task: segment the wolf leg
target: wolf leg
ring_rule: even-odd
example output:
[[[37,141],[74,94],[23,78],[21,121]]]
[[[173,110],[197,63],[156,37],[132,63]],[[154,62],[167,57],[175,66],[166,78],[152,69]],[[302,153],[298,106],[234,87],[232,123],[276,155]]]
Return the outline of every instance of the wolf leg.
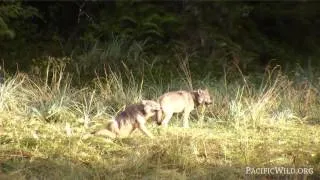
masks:
[[[134,128],[139,128],[142,132],[142,133],[151,138],[153,138],[153,137],[152,133],[149,132],[145,125],[146,121],[146,119],[142,116],[138,115],[136,118],[136,125],[135,123]]]
[[[183,114],[183,126],[184,128],[188,128],[189,126],[189,121],[188,123],[190,112],[189,110],[185,110]]]
[[[143,134],[144,134],[150,138],[154,138],[155,137],[151,134],[153,133],[151,133],[149,131],[144,124],[140,124],[139,127],[139,128]]]
[[[165,127],[167,127],[169,122],[172,117],[173,113],[171,112],[165,112],[165,117],[163,121],[162,120],[162,125]]]

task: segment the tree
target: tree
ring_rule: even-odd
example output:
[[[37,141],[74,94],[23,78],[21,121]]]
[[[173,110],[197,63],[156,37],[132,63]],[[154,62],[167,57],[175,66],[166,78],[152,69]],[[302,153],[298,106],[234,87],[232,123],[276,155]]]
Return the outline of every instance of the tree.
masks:
[[[9,28],[11,27],[10,26],[11,21],[19,19],[25,19],[29,18],[33,16],[37,16],[40,17],[38,13],[37,9],[34,8],[29,6],[22,6],[21,2],[7,2],[5,3],[1,3],[0,8],[0,39],[8,38],[11,39],[15,37],[15,34],[14,27]]]

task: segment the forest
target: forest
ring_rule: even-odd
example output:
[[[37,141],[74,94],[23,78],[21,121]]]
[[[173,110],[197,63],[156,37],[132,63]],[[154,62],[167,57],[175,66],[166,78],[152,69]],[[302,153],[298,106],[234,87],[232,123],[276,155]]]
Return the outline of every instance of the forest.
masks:
[[[0,3],[0,179],[218,179],[320,179],[320,32],[320,2],[308,0],[284,1],[205,1],[187,0],[165,1],[130,0],[86,1],[81,0],[67,1],[39,1],[5,0]],[[157,125],[152,118],[145,124],[154,137],[150,139],[137,130],[128,137],[114,138],[95,136],[90,132],[106,128],[108,122],[129,105],[148,100],[158,101],[159,97],[167,92],[182,90],[193,92],[198,89],[207,89],[214,103],[195,108],[189,117],[190,128],[182,127],[183,113],[175,113],[167,127]],[[281,170],[275,173],[246,171],[253,168],[290,168],[290,172]]]

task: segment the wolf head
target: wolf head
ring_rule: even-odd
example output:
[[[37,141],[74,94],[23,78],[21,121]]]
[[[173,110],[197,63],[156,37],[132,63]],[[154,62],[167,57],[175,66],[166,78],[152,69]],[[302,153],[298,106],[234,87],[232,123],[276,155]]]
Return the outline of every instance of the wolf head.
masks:
[[[199,89],[193,92],[196,94],[196,100],[199,105],[203,104],[208,105],[212,104],[213,102],[213,101],[208,90],[209,89],[201,90],[203,89]]]
[[[155,101],[149,100],[142,100],[142,102],[141,102],[144,107],[144,110],[147,116],[150,117],[148,116],[153,116],[157,111],[161,110],[161,108],[160,104]]]

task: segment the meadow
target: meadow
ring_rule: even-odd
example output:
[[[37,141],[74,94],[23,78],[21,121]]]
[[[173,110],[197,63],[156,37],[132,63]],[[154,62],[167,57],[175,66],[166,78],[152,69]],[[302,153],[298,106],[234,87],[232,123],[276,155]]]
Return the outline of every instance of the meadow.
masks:
[[[137,76],[128,69],[121,74],[109,69],[105,76],[100,76],[82,86],[72,85],[72,75],[65,72],[65,66],[49,64],[40,75],[20,73],[7,77],[0,88],[0,179],[320,179],[320,173],[320,120],[320,101],[318,92],[320,83],[320,79],[303,78],[303,74],[289,77],[278,67],[268,70],[261,76],[246,76],[238,72],[240,79],[227,81],[227,75],[219,79],[209,77],[200,79],[194,78],[186,65],[182,64],[180,73],[169,81],[163,82],[160,76]],[[111,139],[89,135],[91,131],[100,128],[127,104],[138,102],[142,99],[155,99],[163,93],[171,90],[208,87],[215,103],[207,107],[200,107],[191,114],[191,128],[181,128],[182,123],[180,115],[174,115],[168,128],[159,127],[151,120],[147,125],[156,138],[151,140],[138,131],[125,138]],[[261,175],[246,174],[246,167],[271,167],[312,168],[312,174],[287,174]],[[52,57],[52,62],[59,60]]]
[[[0,3],[0,180],[85,179],[93,180],[104,179],[160,179],[265,180],[269,179],[286,180],[320,180],[320,65],[319,4],[314,1],[278,2],[240,1],[236,2],[218,1],[149,1],[137,0],[123,1],[109,0],[105,1],[5,1]],[[152,139],[146,137],[138,130],[128,137],[114,139],[92,135],[91,132],[104,128],[109,121],[127,105],[146,99],[155,100],[165,92],[177,90],[193,90],[207,87],[214,101],[212,105],[198,108],[191,113],[190,128],[182,128],[182,114],[174,115],[168,128],[160,127],[150,119],[147,126],[156,138]]]

